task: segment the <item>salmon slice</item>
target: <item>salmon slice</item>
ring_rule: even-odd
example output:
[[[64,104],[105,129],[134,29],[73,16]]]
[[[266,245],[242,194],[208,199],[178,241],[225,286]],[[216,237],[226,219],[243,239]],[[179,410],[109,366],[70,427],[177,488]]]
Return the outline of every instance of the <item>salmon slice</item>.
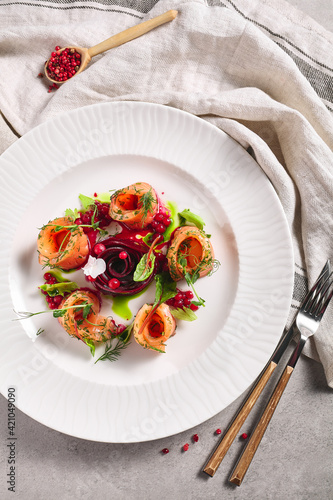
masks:
[[[152,222],[155,215],[158,211],[158,206],[159,204],[157,194],[150,184],[142,182],[138,182],[115,192],[111,197],[109,215],[115,220],[124,223],[131,228],[136,229],[142,229],[147,227]]]
[[[73,269],[79,267],[84,264],[89,253],[88,239],[82,228],[78,227],[72,231],[61,228],[61,229],[56,226],[69,226],[73,225],[73,220],[69,217],[62,217],[53,220],[43,227],[38,236],[37,244],[37,248],[39,255],[39,263],[44,266],[54,267],[58,267],[65,270]]]
[[[133,323],[133,332],[136,342],[147,349],[165,352],[165,341],[175,334],[176,324],[175,318],[172,315],[169,306],[163,302],[151,315],[152,309],[152,305],[144,304],[138,312]]]
[[[184,270],[192,275],[199,269],[199,277],[206,276],[213,268],[214,253],[212,245],[205,233],[196,227],[188,226],[183,226],[176,230],[167,253],[167,257],[170,274],[173,280],[178,281],[184,277]],[[181,261],[185,262],[184,266]]]
[[[71,294],[61,303],[61,308],[71,308],[66,310],[64,316],[58,317],[58,321],[70,336],[76,337],[82,341],[89,340],[96,342],[104,342],[109,339],[116,333],[117,328],[113,319],[99,315],[101,305],[99,299],[96,294],[89,290],[78,289]],[[83,308],[76,308],[72,306],[83,306],[91,303],[90,311],[86,318],[83,317]]]

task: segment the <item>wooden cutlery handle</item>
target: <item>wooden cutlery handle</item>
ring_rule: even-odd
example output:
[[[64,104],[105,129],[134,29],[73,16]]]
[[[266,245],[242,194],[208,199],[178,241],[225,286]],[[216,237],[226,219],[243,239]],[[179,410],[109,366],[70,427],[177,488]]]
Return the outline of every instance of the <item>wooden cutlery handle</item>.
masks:
[[[287,365],[270,399],[265,409],[242,454],[229,480],[231,482],[239,486],[240,486],[248,468],[258,447],[268,425],[271,419],[280,399],[294,369],[291,366]]]
[[[176,18],[178,11],[174,10],[170,10],[158,16],[141,23],[123,31],[96,45],[88,49],[88,53],[90,57],[97,55],[110,49],[116,47],[134,39],[146,33],[155,28]]]
[[[275,369],[277,365],[275,362],[271,361],[261,376],[228,429],[203,470],[209,475],[213,476],[242,426],[254,405]]]

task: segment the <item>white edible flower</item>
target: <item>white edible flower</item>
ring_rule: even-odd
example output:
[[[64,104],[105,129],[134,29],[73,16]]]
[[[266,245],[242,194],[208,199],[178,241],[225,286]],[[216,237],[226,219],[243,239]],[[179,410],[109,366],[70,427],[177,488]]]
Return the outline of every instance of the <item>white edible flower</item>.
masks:
[[[106,264],[104,260],[102,259],[89,256],[88,261],[84,267],[82,268],[84,273],[87,276],[91,276],[94,280],[99,275],[105,272],[106,268]]]

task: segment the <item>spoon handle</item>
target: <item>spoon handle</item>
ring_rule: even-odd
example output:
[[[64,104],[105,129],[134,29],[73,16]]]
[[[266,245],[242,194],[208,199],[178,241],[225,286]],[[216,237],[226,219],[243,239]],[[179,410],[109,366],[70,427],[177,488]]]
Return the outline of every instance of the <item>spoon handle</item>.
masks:
[[[158,26],[168,22],[176,18],[178,11],[174,10],[169,10],[163,14],[127,29],[88,49],[88,53],[91,58],[110,49],[116,47],[134,39],[148,32]]]

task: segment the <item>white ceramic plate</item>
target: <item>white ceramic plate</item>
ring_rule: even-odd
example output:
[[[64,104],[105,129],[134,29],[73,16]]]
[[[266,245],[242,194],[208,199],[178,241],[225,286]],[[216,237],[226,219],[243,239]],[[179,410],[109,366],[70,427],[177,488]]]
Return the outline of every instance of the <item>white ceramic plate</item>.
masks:
[[[93,105],[60,116],[36,128],[15,143],[1,156],[1,218],[5,222],[1,230],[1,331],[0,369],[1,391],[6,397],[9,386],[16,386],[18,407],[33,418],[49,427],[76,437],[105,442],[132,442],[161,438],[193,427],[222,410],[247,388],[263,368],[281,335],[288,313],[293,283],[293,260],[290,236],[280,203],[269,181],[251,157],[232,139],[203,120],[175,109],[153,104],[128,102]],[[211,234],[216,257],[222,263],[218,272],[197,282],[198,291],[206,301],[206,307],[198,310],[198,320],[192,323],[180,322],[176,336],[169,340],[165,356],[147,351],[133,342],[117,362],[94,362],[87,347],[66,334],[50,314],[16,322],[13,310],[36,311],[45,309],[45,303],[37,288],[43,281],[43,271],[37,262],[36,244],[37,228],[52,218],[62,215],[65,209],[79,207],[77,195],[120,188],[137,181],[144,181],[153,185],[165,201],[175,201],[179,209],[190,208],[206,220],[206,232]],[[134,314],[145,300],[143,296],[129,303]],[[40,327],[46,331],[34,342],[30,339]]]

